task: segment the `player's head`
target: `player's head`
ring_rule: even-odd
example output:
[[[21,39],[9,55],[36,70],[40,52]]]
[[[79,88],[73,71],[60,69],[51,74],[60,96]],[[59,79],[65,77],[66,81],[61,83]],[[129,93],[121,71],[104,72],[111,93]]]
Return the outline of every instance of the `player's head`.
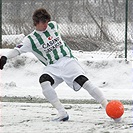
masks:
[[[41,22],[44,23],[49,22],[51,18],[50,14],[43,8],[39,8],[41,9],[34,10],[36,11],[34,12],[32,17],[34,26],[35,26]]]

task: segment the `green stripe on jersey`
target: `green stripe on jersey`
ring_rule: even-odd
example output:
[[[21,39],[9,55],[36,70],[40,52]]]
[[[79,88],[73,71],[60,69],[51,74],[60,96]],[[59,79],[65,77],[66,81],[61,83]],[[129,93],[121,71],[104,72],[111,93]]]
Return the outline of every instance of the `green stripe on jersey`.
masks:
[[[70,57],[74,57],[72,54],[72,53],[68,45],[64,42],[65,45],[68,49],[70,53]]]
[[[30,39],[32,46],[33,51],[34,51],[40,55],[43,56],[42,52],[38,50],[32,38],[30,37],[32,36],[28,36],[29,40]],[[46,59],[46,58],[45,57],[45,59]]]
[[[42,52],[38,50],[33,40],[30,36],[27,37],[30,39],[32,46],[33,51],[34,51],[40,55],[47,61],[47,59],[43,56]],[[46,62],[45,64],[44,62],[40,60],[45,66],[46,66]]]
[[[50,62],[48,63],[53,64],[53,62],[50,54],[48,52],[47,56],[50,61]]]
[[[51,35],[50,34],[48,31],[44,31],[46,32],[43,32],[47,38]]]
[[[36,32],[34,32],[34,34],[41,45],[45,43],[44,42],[41,36],[39,36],[41,35]]]
[[[53,23],[51,23],[47,24],[52,28],[50,29],[54,29],[55,27]]]
[[[58,36],[58,32],[55,32],[55,35]]]
[[[63,45],[60,46],[61,52],[63,55],[64,56],[68,55],[67,54],[65,50],[63,49]]]
[[[53,50],[54,56],[54,57],[57,61],[59,58],[58,53],[56,49]]]

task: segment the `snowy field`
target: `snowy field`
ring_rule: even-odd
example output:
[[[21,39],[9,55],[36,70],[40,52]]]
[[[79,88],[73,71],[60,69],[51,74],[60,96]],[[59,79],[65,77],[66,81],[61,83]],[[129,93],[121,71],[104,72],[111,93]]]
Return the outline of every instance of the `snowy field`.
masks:
[[[123,119],[121,123],[116,123],[111,119],[107,117],[103,109],[99,108],[99,105],[95,104],[65,104],[64,106],[66,107],[70,117],[70,120],[67,122],[54,122],[50,120],[55,117],[55,109],[52,108],[50,104],[46,103],[45,104],[35,103],[2,103],[2,123],[0,126],[0,133],[132,133],[133,131],[132,114],[133,108],[129,105],[125,105],[125,112],[123,116]]]
[[[121,123],[116,123],[106,115],[104,109],[101,109],[99,104],[93,104],[77,103],[72,104],[71,100],[75,99],[80,100],[90,100],[93,98],[83,89],[77,92],[74,91],[70,88],[64,83],[63,83],[56,88],[57,93],[60,99],[70,100],[70,102],[64,104],[70,116],[70,120],[67,122],[53,122],[50,120],[56,116],[56,110],[48,103],[25,103],[14,101],[16,102],[1,102],[0,109],[1,107],[1,116],[0,133],[76,133],[118,133],[116,132],[125,133],[133,133],[133,113],[132,100],[133,96],[132,83],[132,56],[129,57],[128,62],[123,59],[115,59],[115,54],[110,55],[110,53],[101,52],[97,53],[93,52],[90,53],[86,52],[72,51],[77,58],[84,69],[89,79],[97,86],[103,91],[108,100],[116,99],[126,101],[130,101],[130,104],[124,104],[125,112]],[[0,96],[3,97],[20,97],[33,98],[31,97],[40,98],[44,98],[42,94],[41,88],[38,81],[44,67],[31,53],[27,53],[10,60],[9,60],[5,66],[4,70],[0,71],[0,89],[1,87]],[[0,56],[8,52],[10,49],[0,49]]]
[[[109,53],[104,53],[100,52],[98,53],[93,52],[89,53],[87,52],[83,52],[73,51],[74,56],[79,60],[79,62],[85,71],[89,79],[104,92],[108,99],[122,99],[120,100],[132,99],[132,66],[132,62],[130,57],[127,62],[125,59],[114,59],[115,55],[111,55],[108,59]],[[40,85],[39,82],[39,78],[42,74],[43,69],[44,65],[38,61],[34,55],[30,53],[27,53],[10,60],[9,60],[2,71],[0,70],[1,79],[0,81],[0,85],[2,89],[1,94],[1,96],[18,96],[22,97],[27,96],[39,97],[43,98]],[[56,88],[58,95],[61,99],[91,99],[91,97],[87,94],[85,90],[83,89],[77,92],[74,91],[70,88],[64,83],[63,83]],[[10,50],[6,49],[2,49],[0,52],[1,55],[8,52]]]

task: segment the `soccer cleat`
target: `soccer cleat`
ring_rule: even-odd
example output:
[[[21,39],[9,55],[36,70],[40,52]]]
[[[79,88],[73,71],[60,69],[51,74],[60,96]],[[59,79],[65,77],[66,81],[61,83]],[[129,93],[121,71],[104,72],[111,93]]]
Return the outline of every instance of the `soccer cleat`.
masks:
[[[57,122],[62,121],[64,121],[62,122],[67,121],[68,121],[69,117],[69,115],[68,115],[64,117],[62,116],[61,116],[57,118],[53,119],[53,121],[59,121]]]

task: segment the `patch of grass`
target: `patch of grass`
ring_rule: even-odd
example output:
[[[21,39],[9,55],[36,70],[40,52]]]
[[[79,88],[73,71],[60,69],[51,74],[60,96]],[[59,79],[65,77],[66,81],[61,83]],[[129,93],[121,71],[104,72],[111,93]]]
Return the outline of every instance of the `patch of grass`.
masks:
[[[20,97],[14,96],[12,97],[6,96],[2,97],[0,97],[0,101],[3,102],[13,102],[28,103],[47,103],[48,101],[44,98],[38,98],[29,96],[25,97]],[[73,104],[99,104],[93,99],[60,99],[60,100],[62,103]],[[131,100],[119,100],[125,105],[132,105],[133,103],[133,101]]]

